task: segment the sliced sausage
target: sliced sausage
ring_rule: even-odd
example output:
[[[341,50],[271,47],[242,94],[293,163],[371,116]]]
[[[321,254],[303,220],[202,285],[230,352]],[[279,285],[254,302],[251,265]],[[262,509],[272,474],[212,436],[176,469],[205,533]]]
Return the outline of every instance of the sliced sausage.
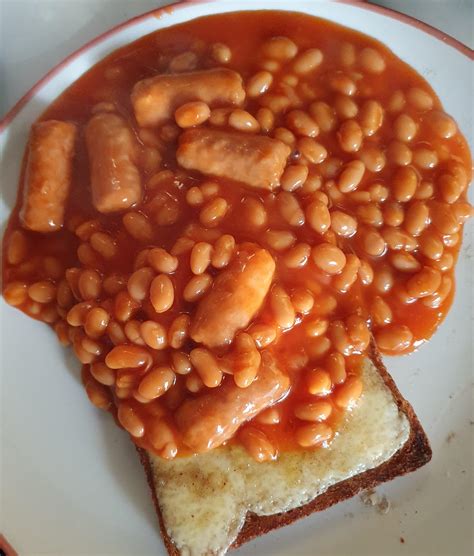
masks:
[[[209,70],[167,75],[160,75],[140,81],[134,87],[131,95],[131,99],[137,122],[141,127],[156,126],[173,117],[174,111],[181,105],[190,101],[200,100],[211,106],[234,105],[241,105],[245,98],[245,93],[240,75],[234,71],[223,68]]]
[[[203,173],[235,180],[256,188],[271,190],[278,186],[289,155],[291,151],[290,147],[282,142],[265,136],[208,129],[193,129],[185,132],[181,135],[177,152],[178,164],[187,169],[197,170]]]
[[[189,448],[198,453],[208,451],[221,445],[226,441],[232,438],[241,425],[278,401],[288,393],[290,385],[290,380],[276,365],[275,361],[268,352],[263,352],[262,361],[256,380],[246,388],[239,388],[230,376],[222,386],[195,399],[185,401],[176,413],[176,423],[183,436],[182,440]]]
[[[20,218],[23,226],[31,230],[41,232],[51,232],[60,229],[63,225],[65,207],[71,183],[74,149],[77,130],[73,123],[51,120],[37,123],[32,127],[25,178],[24,198]]]
[[[142,191],[139,172],[134,162],[137,152],[138,145],[131,129],[123,118],[113,113],[100,113],[93,117],[87,125],[85,135],[90,164],[91,177],[92,199],[94,206],[99,212],[108,213],[123,210],[139,202],[142,196]]]
[[[262,305],[271,285],[275,269],[275,262],[268,251],[253,244],[244,244],[240,249],[230,265],[218,275],[211,290],[199,303],[190,331],[192,339],[211,348],[230,344],[234,338],[236,332],[246,327]]]

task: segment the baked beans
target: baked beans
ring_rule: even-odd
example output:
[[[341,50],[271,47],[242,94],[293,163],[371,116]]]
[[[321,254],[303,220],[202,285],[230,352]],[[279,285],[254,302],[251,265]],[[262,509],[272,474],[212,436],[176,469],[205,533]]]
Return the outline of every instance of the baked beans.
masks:
[[[417,238],[426,228],[430,222],[430,216],[428,206],[423,202],[416,202],[409,206],[404,219],[404,226],[407,232]]]
[[[283,36],[279,37],[274,37],[265,42],[262,47],[261,51],[263,55],[269,58],[280,61],[286,61],[295,57],[298,51],[298,48],[294,42],[288,38]]]
[[[50,107],[35,125],[22,175],[22,191],[4,239],[3,294],[9,304],[52,326],[61,344],[70,345],[83,367],[83,383],[93,404],[112,412],[140,447],[167,459],[192,454],[177,416],[202,403],[189,419],[199,425],[208,398],[222,428],[228,425],[227,407],[247,396],[257,411],[234,435],[256,461],[273,461],[280,451],[325,446],[336,436],[346,410],[355,407],[363,395],[363,370],[371,339],[387,355],[410,352],[431,334],[448,310],[454,289],[454,268],[462,239],[462,226],[473,212],[466,200],[471,171],[466,143],[453,119],[447,115],[427,83],[377,42],[342,28],[332,30],[329,49],[327,24],[301,15],[263,12],[250,36],[241,16],[216,15],[213,20],[188,22],[179,32],[191,37],[212,36],[214,41],[192,38],[185,48],[176,31],[154,33],[93,69]],[[65,212],[64,229],[53,234],[23,227],[25,211],[44,211],[34,200],[34,189],[42,180],[31,157],[38,128],[73,120],[78,131],[67,197],[58,209]],[[124,121],[120,133],[111,133],[98,160],[84,146],[84,129],[92,115]],[[282,396],[263,402],[262,391],[278,387]],[[103,198],[104,212],[95,212],[90,195]],[[285,36],[265,36],[264,27],[285,30]],[[201,335],[195,331],[200,321],[215,322]],[[108,211],[127,200],[131,203],[119,212]],[[72,113],[68,97],[78,99]],[[213,435],[213,427],[203,427],[203,434]],[[51,166],[59,164],[60,155],[51,158]],[[207,136],[208,144],[191,139]],[[256,53],[251,61],[243,50]]]
[[[361,147],[363,139],[363,132],[359,124],[356,120],[345,120],[338,129],[337,136],[340,147],[344,152],[350,153],[357,152]]]
[[[257,120],[248,112],[240,109],[236,109],[231,112],[228,118],[228,125],[233,128],[240,131],[249,132],[259,132],[259,124]]]
[[[174,256],[169,253],[165,250],[161,248],[154,248],[147,251],[146,258],[151,267],[158,273],[171,274],[177,270],[178,266],[178,259]]]
[[[368,286],[373,282],[374,274],[373,270],[369,263],[365,260],[361,259],[360,266],[358,271],[358,275],[363,285]]]
[[[428,124],[434,133],[439,137],[444,139],[448,139],[454,136],[457,132],[457,125],[451,117],[444,113],[440,111],[431,111],[425,116],[425,120]]]
[[[220,43],[214,43],[211,47],[211,55],[218,63],[223,64],[229,63],[232,57],[232,52],[230,48],[226,44]]]
[[[304,267],[307,263],[309,259],[311,252],[311,245],[304,243],[299,243],[294,246],[287,251],[282,257],[285,264],[288,268],[300,268]]]
[[[389,161],[397,165],[402,166],[406,166],[411,164],[413,157],[412,150],[405,143],[398,141],[394,140],[388,145],[387,152],[387,157]]]
[[[48,281],[41,281],[35,283],[28,287],[28,295],[32,300],[42,304],[46,304],[52,301],[56,298],[56,288],[54,284]]]
[[[308,161],[314,164],[319,164],[325,160],[327,156],[327,151],[325,147],[320,143],[314,140],[309,137],[304,137],[299,139],[297,144],[297,148]]]
[[[279,230],[267,230],[264,235],[264,240],[267,245],[276,251],[283,251],[291,247],[296,241],[296,237],[293,232],[289,231]]]
[[[253,75],[251,79],[247,82],[247,92],[248,96],[253,97],[257,97],[268,91],[273,81],[273,75],[268,71],[260,71]]]
[[[127,291],[134,300],[139,302],[144,300],[147,296],[149,292],[151,284],[155,276],[155,273],[153,269],[149,267],[142,267],[134,272],[130,277],[127,284]]]
[[[316,122],[305,112],[301,110],[293,110],[288,113],[286,117],[286,121],[288,126],[295,134],[310,137],[316,137],[319,133],[319,128]]]
[[[124,226],[129,234],[135,239],[144,243],[147,243],[151,241],[153,237],[153,229],[146,216],[138,212],[127,212],[124,216],[122,220]]]
[[[272,289],[270,295],[270,303],[275,321],[278,326],[283,329],[288,329],[293,326],[296,318],[295,311],[290,298],[286,291],[280,285],[275,285]]]
[[[322,132],[327,132],[331,131],[335,127],[337,120],[335,112],[331,106],[326,103],[321,101],[317,101],[310,105],[309,110],[311,115]]]
[[[346,193],[354,191],[360,184],[365,172],[365,166],[363,162],[357,160],[353,160],[345,165],[338,180],[338,187],[342,193]]]
[[[362,131],[365,136],[372,136],[377,132],[382,125],[384,117],[384,112],[380,103],[373,100],[368,100],[361,107],[359,115],[359,120]]]
[[[253,324],[249,330],[250,335],[259,349],[263,349],[275,341],[277,337],[277,329],[273,326],[269,324]]]
[[[344,237],[351,237],[356,233],[357,229],[357,220],[353,217],[342,211],[336,210],[331,212],[331,229],[338,235]]]
[[[308,73],[312,71],[320,65],[323,59],[323,54],[319,49],[313,48],[305,51],[297,56],[293,63],[293,71],[298,74],[304,74]]]
[[[157,313],[163,313],[170,309],[174,301],[174,288],[173,283],[169,277],[164,274],[160,274],[151,280],[150,291],[150,300],[154,308]]]
[[[400,114],[395,120],[393,124],[394,133],[396,138],[400,141],[409,142],[413,140],[417,132],[417,124],[409,115],[405,114]]]
[[[223,374],[214,356],[209,350],[202,348],[195,348],[190,353],[190,361],[198,373],[205,386],[212,388],[218,387],[223,378]]]
[[[422,89],[417,87],[414,87],[409,89],[406,93],[406,98],[409,104],[410,104],[417,109],[423,111],[431,110],[433,107],[433,100],[431,96],[427,92]]]
[[[334,107],[337,115],[342,119],[349,119],[354,118],[358,115],[359,108],[356,102],[351,98],[347,96],[343,95],[337,95],[334,101]]]
[[[314,297],[311,292],[306,289],[302,288],[297,288],[291,295],[291,301],[294,308],[297,313],[304,314],[309,314],[314,305]]]
[[[176,378],[174,372],[170,367],[165,366],[155,368],[148,372],[141,381],[138,387],[139,394],[148,400],[151,400],[160,397],[172,387]]]
[[[362,381],[357,377],[349,377],[346,382],[337,388],[334,394],[334,402],[339,408],[346,409],[353,407],[361,396],[363,387],[362,386]]]
[[[402,352],[409,348],[413,341],[413,335],[408,326],[396,324],[389,324],[375,332],[375,338],[378,346],[388,353],[396,353]]]
[[[342,293],[348,292],[357,279],[360,265],[360,259],[354,254],[351,253],[346,256],[346,263],[343,269],[338,275],[334,277],[333,281],[333,285],[336,289]]]
[[[160,350],[167,348],[167,335],[166,328],[160,323],[152,320],[148,320],[140,323],[140,333],[141,337],[145,343],[147,345],[153,349]]]
[[[227,202],[224,198],[220,197],[216,197],[205,204],[200,213],[199,218],[201,224],[207,227],[215,227],[219,225],[221,221],[225,216],[229,208]]]
[[[373,257],[377,257],[381,256],[385,253],[386,249],[386,244],[384,239],[377,230],[369,230],[364,234],[363,239],[363,247],[366,254]]]
[[[275,117],[272,111],[268,108],[260,108],[256,114],[256,118],[260,126],[261,131],[264,133],[269,133],[273,129],[274,125]]]
[[[190,279],[186,285],[183,291],[183,297],[186,301],[190,302],[194,302],[198,300],[205,295],[206,292],[208,291],[212,284],[212,277],[207,273],[202,273],[204,274],[197,275]]]
[[[117,417],[120,423],[127,432],[131,435],[137,438],[143,437],[145,433],[145,428],[144,424],[133,407],[127,403],[123,402],[118,405]]]
[[[296,439],[299,445],[306,448],[318,446],[332,439],[333,433],[332,429],[326,423],[316,423],[312,424],[300,425],[296,430]]]
[[[7,285],[3,291],[3,295],[6,302],[13,306],[19,306],[25,303],[28,298],[28,287],[26,283],[18,282],[12,282]]]
[[[418,173],[410,166],[398,168],[393,177],[393,181],[392,185],[394,198],[400,202],[408,202],[414,195],[416,191],[418,183]]]
[[[101,232],[95,232],[91,234],[89,239],[91,247],[99,254],[106,259],[110,259],[114,258],[118,254],[117,245],[113,238],[109,234]]]
[[[276,425],[280,423],[281,419],[280,411],[276,408],[273,407],[263,411],[255,419],[257,422],[266,425]]]
[[[382,73],[385,69],[386,65],[384,60],[382,56],[379,52],[372,48],[367,47],[362,49],[359,55],[359,61],[361,68],[365,71],[369,73],[378,74]]]
[[[421,267],[420,263],[414,256],[409,253],[401,252],[390,253],[390,261],[395,269],[401,272],[414,272],[418,271]]]
[[[276,198],[279,211],[282,217],[290,226],[295,227],[302,226],[305,222],[305,215],[297,199],[293,194],[286,191],[279,193]]]
[[[312,248],[311,254],[314,264],[321,270],[326,273],[331,275],[338,274],[343,268],[346,263],[346,257],[343,251],[336,246],[329,243],[322,243]]]
[[[386,163],[386,159],[385,155],[381,149],[375,146],[369,144],[365,144],[359,151],[358,156],[368,171],[376,173],[382,171]]]
[[[340,47],[339,55],[339,59],[341,64],[346,67],[351,66],[355,63],[356,59],[356,54],[354,45],[346,42],[343,42]]]
[[[278,452],[264,432],[254,427],[246,426],[239,432],[239,439],[248,453],[255,461],[259,462],[272,461],[277,459]]]
[[[380,268],[374,275],[373,284],[374,288],[377,292],[382,294],[389,292],[392,288],[394,284],[394,278],[392,270],[386,265]]]
[[[324,234],[330,228],[331,222],[331,217],[330,213],[326,204],[318,200],[315,200],[309,204],[306,208],[306,218],[309,225],[312,229],[320,234]]]
[[[209,107],[206,103],[199,101],[193,101],[195,102],[190,102],[183,105],[178,108],[175,113],[175,119],[177,124],[182,128],[186,128],[200,125],[210,118],[211,111]]]

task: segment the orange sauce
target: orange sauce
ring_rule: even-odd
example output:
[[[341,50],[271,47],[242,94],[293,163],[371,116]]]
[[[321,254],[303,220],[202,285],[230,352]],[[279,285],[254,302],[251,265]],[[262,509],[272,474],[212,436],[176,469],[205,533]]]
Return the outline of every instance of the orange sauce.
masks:
[[[50,235],[24,231],[29,247],[28,258],[19,265],[11,265],[4,256],[3,287],[15,281],[25,281],[29,284],[47,278],[42,262],[46,256],[57,258],[64,269],[81,266],[76,253],[81,241],[73,232],[79,223],[91,218],[98,219],[103,230],[111,233],[120,247],[118,256],[108,262],[98,259],[96,268],[104,276],[114,273],[131,274],[136,256],[146,246],[128,235],[121,224],[123,214],[99,215],[91,205],[89,162],[82,132],[97,102],[111,102],[137,132],[129,93],[136,82],[166,71],[170,58],[189,49],[197,53],[201,69],[215,66],[208,54],[209,45],[218,42],[227,44],[233,55],[228,67],[240,73],[245,83],[259,68],[259,51],[263,42],[273,36],[287,36],[297,44],[299,51],[316,47],[323,52],[324,60],[320,68],[302,78],[318,99],[333,105],[336,95],[327,88],[328,74],[341,67],[339,59],[342,43],[351,43],[357,52],[368,47],[376,49],[384,58],[387,67],[383,75],[362,73],[354,99],[360,105],[368,98],[376,100],[386,108],[394,92],[420,88],[432,97],[435,109],[442,110],[439,100],[427,82],[382,44],[362,34],[327,21],[295,13],[265,11],[225,14],[198,19],[150,34],[114,52],[92,68],[70,87],[43,113],[40,120],[58,119],[75,122],[80,130],[74,163],[72,188],[67,207],[64,230]],[[292,377],[291,394],[280,403],[281,421],[279,425],[255,425],[266,433],[279,450],[295,449],[294,431],[299,422],[292,414],[296,402],[313,399],[307,392],[305,373],[309,368],[324,367],[325,356],[312,358],[304,351],[308,341],[304,325],[309,316],[299,316],[296,326],[280,335],[280,340],[270,347],[284,371]],[[374,285],[364,286],[359,281],[345,295],[333,288],[327,276],[310,263],[303,268],[289,270],[280,260],[280,253],[271,251],[277,260],[276,279],[290,289],[300,286],[313,290],[316,299],[329,295],[336,297],[337,305],[329,319],[342,319],[356,312],[369,319],[371,299],[379,293]],[[189,223],[196,222],[196,209],[185,202],[186,190],[205,181],[200,175],[179,169],[175,160],[176,140],[161,141],[162,169],[172,170],[173,175],[160,183],[159,190],[171,194],[179,203],[180,217],[172,226],[157,227],[153,245],[170,249]],[[220,192],[232,209],[219,230],[234,236],[237,243],[248,241],[262,243],[263,232],[250,229],[241,215],[240,205],[244,197],[259,199],[265,206],[268,216],[268,228],[281,230],[290,228],[277,210],[273,194],[219,178]],[[417,122],[419,131],[409,148],[428,146],[438,153],[439,165],[432,170],[417,169],[422,179],[433,181],[454,161],[470,176],[471,162],[467,143],[459,132],[449,139],[439,138],[424,122],[425,114],[407,103],[402,110]],[[408,326],[414,337],[406,353],[430,338],[449,310],[455,287],[436,310],[426,306],[420,300],[408,305],[389,293],[384,297],[391,307],[394,323]],[[180,263],[188,256],[181,256],[179,268],[173,278],[176,293],[174,307],[159,316],[147,300],[133,318],[158,320],[167,328],[178,314],[193,311],[193,305],[182,300],[181,291],[192,276],[189,265]],[[364,255],[360,237],[364,225],[360,221],[358,233],[352,238],[339,238],[338,243],[344,251],[369,260],[375,274],[388,264],[387,257],[373,258]],[[175,386],[164,396],[166,418],[177,434],[173,424],[173,411],[186,398],[194,396],[186,390],[184,377],[178,376]],[[385,152],[393,137],[393,122],[397,114],[386,113],[383,125],[375,135],[363,140]],[[343,152],[338,143],[335,131],[320,134],[317,140],[325,146],[329,157],[337,157],[343,163],[356,158],[355,154]],[[359,189],[366,190],[375,182],[391,188],[396,165],[388,160],[381,171],[365,177]],[[19,213],[22,201],[24,171],[19,184],[18,200],[2,243],[7,250],[12,232],[20,228]],[[323,240],[306,226],[291,229],[299,241],[313,245]],[[139,210],[147,215],[147,203],[157,192],[145,187],[154,174],[140,167],[142,182],[145,188],[145,198]],[[347,374],[359,375],[363,353],[346,357]],[[336,207],[354,216],[358,205],[347,195]],[[335,431],[344,412],[334,407],[333,413],[327,422]],[[271,311],[266,303],[256,320],[261,323],[272,322]],[[407,275],[391,267],[395,285],[404,284]],[[259,107],[259,98],[246,101],[245,109],[254,115]],[[289,70],[285,65],[274,73],[274,83],[278,83]],[[460,239],[455,246],[443,248],[456,259],[461,243]],[[168,355],[164,352],[156,352],[156,363],[161,365]],[[278,115],[274,127],[286,126],[284,115]],[[146,437],[134,441],[149,449],[153,449]],[[129,402],[140,413],[142,404],[133,399]],[[145,425],[155,417],[151,414],[142,414]],[[104,340],[104,354],[113,346],[110,341]],[[319,174],[318,165],[311,165],[310,175]],[[313,100],[302,100],[301,110],[305,110]],[[444,274],[454,281],[454,266]],[[424,265],[428,262],[416,250],[415,255]],[[178,442],[179,456],[188,453]],[[18,308],[30,313],[26,302]],[[435,185],[434,198],[440,199]],[[194,346],[189,341],[186,351]],[[459,201],[465,200],[465,191]]]

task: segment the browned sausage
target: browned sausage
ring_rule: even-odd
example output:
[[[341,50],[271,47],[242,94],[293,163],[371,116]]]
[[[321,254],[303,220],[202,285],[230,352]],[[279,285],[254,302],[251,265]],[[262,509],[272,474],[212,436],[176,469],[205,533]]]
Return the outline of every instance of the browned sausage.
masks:
[[[142,191],[139,171],[134,162],[137,152],[138,145],[131,129],[123,118],[113,113],[101,113],[94,116],[87,125],[85,135],[90,164],[92,196],[93,203],[98,212],[107,213],[123,210],[139,202],[142,197]]]
[[[215,347],[230,344],[234,338],[236,332],[246,327],[262,305],[271,285],[275,269],[275,262],[269,252],[253,244],[244,244],[239,251],[227,269],[221,272],[215,281],[212,289],[199,303],[190,331],[192,339],[209,347]]]
[[[168,75],[161,75],[138,82],[134,87],[131,95],[131,99],[137,121],[140,126],[156,126],[173,117],[175,110],[184,103],[195,100],[202,100],[211,106],[234,105],[241,105],[245,98],[245,93],[240,75],[232,70],[220,68],[210,70]]]
[[[76,127],[73,123],[51,120],[37,123],[32,128],[29,145],[29,149],[25,180],[24,198],[20,218],[23,226],[31,230],[41,232],[51,232],[60,229],[63,224],[65,207],[71,183],[72,167],[76,134]]]
[[[278,186],[290,152],[290,147],[278,140],[263,136],[244,133],[222,131],[209,129],[191,129],[181,135],[177,152],[177,159],[180,165],[187,169],[197,170],[203,173],[235,180],[253,187],[271,190]]]
[[[287,394],[290,386],[289,378],[279,370],[273,358],[268,352],[263,352],[262,357],[262,363],[256,380],[246,388],[237,387],[231,376],[227,378],[223,386],[217,388],[201,396],[196,399],[185,401],[176,413],[176,423],[183,436],[182,440],[189,448],[198,453],[207,451],[219,446],[234,436],[239,427],[265,409],[277,402]]]

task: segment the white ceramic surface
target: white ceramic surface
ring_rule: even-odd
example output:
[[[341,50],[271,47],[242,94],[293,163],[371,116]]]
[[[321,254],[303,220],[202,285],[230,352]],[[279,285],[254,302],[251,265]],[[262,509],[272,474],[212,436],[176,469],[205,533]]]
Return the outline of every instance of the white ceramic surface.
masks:
[[[88,402],[79,381],[79,367],[70,353],[59,348],[53,332],[11,308],[0,300],[0,481],[0,529],[21,555],[164,555],[145,479],[132,445],[108,416],[94,409]],[[434,456],[431,464],[411,475],[380,487],[393,503],[388,515],[380,515],[356,498],[250,543],[235,553],[241,556],[381,555],[434,554],[459,556],[472,553],[472,448],[473,444],[472,277],[472,223],[466,227],[463,247],[457,270],[457,294],[452,310],[431,343],[408,357],[387,360],[387,365],[404,395],[411,401],[432,442]],[[472,77],[472,63],[463,54],[433,36],[401,22],[350,4],[297,0],[291,4],[291,8],[330,19],[365,32],[386,43],[396,54],[416,68],[436,90],[447,111],[455,117],[473,147]],[[7,127],[0,132],[2,199],[0,207],[0,228],[2,232],[15,198],[20,161],[31,121],[63,90],[93,64],[114,49],[151,31],[201,15],[254,7],[258,4],[232,0],[192,4],[158,18],[151,16],[119,29],[82,51],[42,84]],[[287,0],[266,0],[257,5],[278,9],[289,9]]]

